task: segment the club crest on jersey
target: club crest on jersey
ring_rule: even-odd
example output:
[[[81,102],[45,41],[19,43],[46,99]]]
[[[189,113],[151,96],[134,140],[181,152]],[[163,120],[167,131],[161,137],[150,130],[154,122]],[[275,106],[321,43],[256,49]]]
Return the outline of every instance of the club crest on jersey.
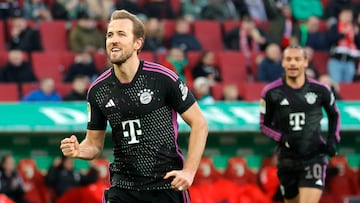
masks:
[[[316,94],[312,92],[307,92],[309,93],[306,93],[304,97],[305,97],[308,104],[314,104],[316,102],[317,96]]]
[[[151,102],[154,92],[149,89],[145,89],[141,90],[138,94],[138,95],[140,99],[140,103],[143,104],[149,104]]]

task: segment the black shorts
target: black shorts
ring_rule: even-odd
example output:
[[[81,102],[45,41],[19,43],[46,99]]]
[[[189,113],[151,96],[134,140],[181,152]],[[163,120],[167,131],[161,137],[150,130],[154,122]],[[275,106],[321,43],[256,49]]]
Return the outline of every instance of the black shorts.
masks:
[[[278,168],[278,175],[280,182],[281,191],[283,195],[286,199],[291,199],[295,197],[299,192],[299,187],[307,187],[323,189],[325,185],[326,170],[328,162],[325,155],[321,154],[314,157],[308,160],[297,160],[289,159],[283,158],[285,159],[279,159]]]
[[[106,201],[102,203],[190,203],[190,198],[188,190],[182,192],[169,189],[170,190],[161,190],[143,191],[139,191],[124,189],[116,187],[111,187],[106,193],[105,197]]]

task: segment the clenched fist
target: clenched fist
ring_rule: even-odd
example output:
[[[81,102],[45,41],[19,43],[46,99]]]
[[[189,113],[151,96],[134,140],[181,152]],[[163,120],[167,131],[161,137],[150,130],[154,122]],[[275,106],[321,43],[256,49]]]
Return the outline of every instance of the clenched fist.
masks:
[[[75,158],[79,156],[80,151],[79,150],[79,143],[76,136],[74,135],[73,134],[70,138],[66,138],[61,141],[60,149],[61,149],[64,156]]]

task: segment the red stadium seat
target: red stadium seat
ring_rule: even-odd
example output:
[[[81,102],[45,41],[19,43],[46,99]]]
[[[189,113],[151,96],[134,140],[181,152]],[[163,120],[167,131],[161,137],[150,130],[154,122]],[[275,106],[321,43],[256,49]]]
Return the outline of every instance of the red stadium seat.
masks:
[[[5,21],[0,21],[0,49],[1,51],[6,50],[6,46],[5,27],[6,26],[4,22]]]
[[[66,65],[63,60],[63,55],[56,52],[33,52],[32,55],[32,66],[35,73],[38,79],[40,80],[46,77],[50,77],[54,79],[56,83],[57,82],[61,82],[63,79],[63,74],[66,68]]]
[[[176,32],[176,22],[175,20],[167,19],[162,19],[162,24],[164,32],[164,37],[163,35],[164,42],[166,46],[169,45],[169,40],[172,35]]]
[[[102,184],[107,187],[111,186],[110,185],[110,181],[109,164],[110,164],[108,160],[105,158],[100,158],[93,160],[92,163],[96,168],[98,170],[99,174],[98,182]]]
[[[153,62],[154,62],[154,52],[150,51],[141,51],[139,55],[139,58],[142,60]]]
[[[265,87],[266,83],[261,83],[257,82],[253,83],[248,82],[250,83],[244,83],[244,88],[243,99],[246,101],[252,101],[250,102],[256,101],[260,101],[262,89]]]
[[[239,83],[244,82],[248,80],[248,77],[246,65],[246,59],[244,55],[240,52],[236,51],[228,51],[224,52],[218,52],[219,66],[223,82],[228,83]]]
[[[98,71],[102,72],[105,69],[111,66],[108,60],[108,58],[106,54],[104,53],[95,53],[94,56],[94,62],[96,67]]]
[[[180,13],[181,7],[181,0],[170,0],[170,3],[175,15],[178,15]]]
[[[31,159],[23,159],[19,161],[18,166],[18,172],[22,178],[24,182],[24,185],[31,189],[26,191],[24,197],[27,201],[37,203],[46,203],[50,201],[50,193],[46,185],[44,176],[37,167],[35,161]]]
[[[213,161],[210,157],[203,157],[200,162],[198,169],[194,178],[194,185],[199,185],[203,184],[212,183],[219,179],[222,175],[221,174],[215,167]]]
[[[68,40],[67,35],[66,22],[61,20],[56,20],[58,21],[40,21],[39,28],[40,35],[42,40],[42,44],[44,49],[44,51],[67,51],[68,49]]]
[[[230,31],[236,27],[239,27],[241,24],[242,23],[238,20],[225,20],[222,25],[223,29],[223,32],[226,33]]]
[[[193,23],[194,33],[195,37],[200,41],[203,50],[219,51],[223,50],[223,39],[222,35],[221,24],[219,21],[203,20],[198,20]]]
[[[14,201],[9,198],[4,194],[0,194],[0,203],[16,203]]]
[[[327,74],[327,67],[329,56],[329,52],[327,51],[314,51],[313,58],[313,63],[314,65],[317,69],[318,70],[320,75]]]
[[[215,100],[220,101],[222,100],[224,87],[226,85],[223,83],[218,83],[214,85],[211,88],[211,94],[214,98]]]
[[[360,90],[360,82],[356,82],[358,83],[340,83],[339,86],[339,93],[342,99],[342,100],[353,101],[359,101],[360,99],[360,94],[358,93],[354,93],[358,90]]]
[[[0,102],[14,102],[19,100],[19,89],[17,84],[15,83],[0,83],[0,92],[1,90],[0,98]]]
[[[241,157],[232,157],[228,160],[228,164],[225,170],[224,175],[225,178],[239,185],[239,186],[247,184],[256,184],[256,174],[249,169],[248,167],[245,159]]]
[[[22,83],[21,87],[22,97],[29,94],[30,92],[35,90],[39,88],[39,83],[35,82],[33,83]]]
[[[343,202],[344,198],[348,196],[355,195],[359,192],[359,187],[357,183],[356,175],[355,171],[354,171],[349,167],[347,159],[343,156],[337,156],[331,158],[329,166],[331,167],[335,167],[339,169],[339,173],[330,177],[328,177],[327,183],[327,187],[329,192],[337,201],[338,202]]]
[[[202,52],[200,51],[188,51],[186,56],[188,60],[188,62],[187,69],[188,67],[190,71],[191,70],[198,64],[201,59]]]
[[[59,82],[55,84],[56,91],[57,91],[62,98],[71,92],[72,88],[72,84],[70,83]]]

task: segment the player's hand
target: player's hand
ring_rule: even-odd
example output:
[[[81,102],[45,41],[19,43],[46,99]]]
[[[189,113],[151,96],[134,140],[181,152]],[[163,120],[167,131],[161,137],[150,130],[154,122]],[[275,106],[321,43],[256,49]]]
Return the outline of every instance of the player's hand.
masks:
[[[326,145],[326,153],[331,157],[335,156],[337,155],[336,144],[335,142],[328,141]]]
[[[64,156],[75,158],[79,156],[80,151],[79,150],[79,143],[76,136],[74,135],[73,134],[70,138],[66,138],[61,141],[60,149],[61,149]]]
[[[171,187],[175,190],[179,191],[183,191],[186,190],[192,185],[194,177],[195,174],[185,170],[175,170],[168,172],[164,177],[164,179],[169,179],[167,178],[173,177],[173,179],[171,183]]]

